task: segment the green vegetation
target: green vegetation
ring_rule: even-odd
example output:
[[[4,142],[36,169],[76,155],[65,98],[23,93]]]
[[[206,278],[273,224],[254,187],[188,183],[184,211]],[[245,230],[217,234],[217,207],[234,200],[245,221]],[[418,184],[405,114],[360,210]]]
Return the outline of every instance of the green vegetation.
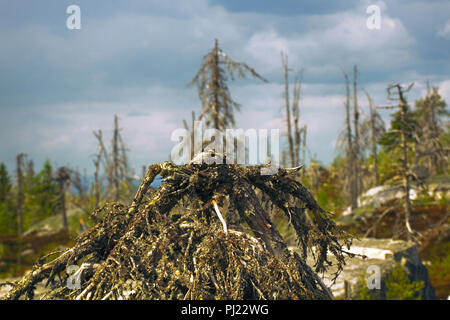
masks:
[[[9,173],[5,165],[0,162],[0,277],[19,275],[30,268],[40,256],[72,244],[72,239],[91,227],[97,222],[91,214],[98,207],[105,203],[113,201],[130,202],[137,189],[137,185],[133,182],[134,176],[128,166],[125,145],[120,136],[117,117],[115,117],[114,135],[112,152],[107,151],[102,139],[101,131],[95,134],[99,142],[99,153],[95,161],[96,177],[94,183],[89,187],[78,171],[67,167],[61,167],[54,170],[49,159],[43,164],[42,169],[36,174],[32,160],[26,161],[26,155],[22,153],[17,158],[17,167],[14,175]],[[11,181],[18,181],[20,176],[20,184]]]
[[[12,187],[11,180],[9,176],[5,165],[2,162],[0,165],[0,234],[4,235],[8,235],[14,232],[16,224],[13,202],[11,198],[12,193],[11,192]]]
[[[393,268],[392,273],[388,277],[385,284],[387,289],[386,295],[386,299],[391,300],[421,300],[419,293],[424,287],[424,282],[414,282],[410,281],[405,272],[403,267],[399,264]]]
[[[355,300],[375,300],[376,298],[376,294],[369,289],[367,285],[366,273],[363,273],[360,278],[359,281],[359,287],[360,289],[357,296],[356,295]]]
[[[400,263],[398,263],[387,277],[385,282],[386,290],[386,300],[420,300],[421,298],[419,293],[424,287],[423,281],[417,282],[410,281],[404,269]],[[377,299],[376,290],[372,290],[368,289],[366,281],[366,274],[362,274],[359,281],[359,292],[355,299],[358,300],[373,300]]]
[[[439,240],[434,243],[422,254],[423,258],[427,261],[429,265],[427,267],[429,275],[430,281],[432,282],[436,292],[436,296],[440,297],[444,299],[448,297],[448,289],[450,286],[450,239],[447,237]]]

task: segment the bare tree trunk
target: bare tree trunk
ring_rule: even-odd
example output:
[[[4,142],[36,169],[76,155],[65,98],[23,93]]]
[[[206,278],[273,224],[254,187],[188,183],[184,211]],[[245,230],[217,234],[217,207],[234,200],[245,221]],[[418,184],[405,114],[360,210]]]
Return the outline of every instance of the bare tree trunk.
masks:
[[[94,189],[95,205],[96,209],[99,206],[101,198],[100,172],[100,168],[102,156],[103,156],[108,167],[108,164],[109,161],[105,150],[104,147],[102,139],[102,131],[100,130],[97,132],[93,132],[98,141],[98,152],[94,161],[95,170],[94,173]]]
[[[350,97],[349,80],[347,75],[344,71],[345,82],[346,88],[346,100],[345,105],[346,111],[347,145],[347,157],[348,161],[347,168],[347,176],[349,183],[348,183],[351,206],[352,210],[357,208],[357,199],[355,191],[355,186],[354,165],[355,161],[354,160],[354,152],[352,134],[350,118]]]
[[[118,174],[119,166],[119,157],[118,140],[119,136],[118,119],[117,115],[115,115],[114,120],[114,126],[113,147],[113,179],[115,195],[114,196],[115,201],[119,201],[120,199],[120,195],[119,178]]]
[[[379,108],[391,108],[396,107],[400,108],[400,128],[401,142],[400,140],[402,155],[401,161],[403,180],[403,186],[405,193],[404,209],[405,213],[405,223],[407,236],[407,240],[411,241],[415,233],[412,228],[411,223],[411,209],[410,194],[409,173],[407,147],[407,121],[408,109],[406,101],[404,97],[404,93],[409,91],[415,83],[413,82],[405,89],[399,84],[394,84],[389,86],[387,90],[388,94],[388,100],[395,100],[399,101],[399,105],[395,106],[389,106],[383,107],[379,106]],[[396,90],[396,93],[391,92],[392,88]]]
[[[295,166],[300,165],[300,154],[301,138],[302,130],[299,126],[299,121],[300,111],[299,107],[301,90],[302,82],[302,71],[300,71],[298,77],[296,77],[294,85],[293,100],[292,107],[292,111],[294,119],[294,127],[295,147],[294,156],[295,154],[294,161]]]
[[[299,165],[299,156],[301,141],[301,134],[300,130],[298,126],[298,117],[295,116],[294,119],[294,133],[295,138],[294,159],[294,166],[292,167],[295,167]]]
[[[354,168],[354,191],[357,197],[362,189],[360,185],[361,184],[359,170],[359,156],[360,152],[359,147],[359,114],[357,98],[357,67],[358,66],[354,65],[353,72],[353,89],[354,121],[354,139],[353,143],[354,155],[354,164],[353,162]]]
[[[406,129],[407,113],[407,109],[406,102],[403,96],[403,91],[399,84],[397,88],[400,101],[401,115],[401,132],[402,154],[402,162],[403,178],[403,182],[405,193],[405,221],[407,232],[407,240],[410,241],[412,240],[411,235],[412,237],[413,231],[411,225],[411,213],[410,192],[409,177],[408,173],[407,150]]]
[[[213,63],[214,65],[213,72],[214,70],[213,79],[213,99],[212,116],[214,123],[214,128],[216,129],[220,129],[219,126],[219,101],[218,99],[219,95],[218,90],[219,92],[219,54],[218,41],[216,38],[215,41],[214,55],[214,59]],[[192,127],[193,132],[194,131],[194,127]]]
[[[281,154],[281,161],[280,161],[283,168],[286,168],[287,166],[286,156],[286,152],[283,150]]]
[[[191,113],[191,158],[192,160],[195,156],[194,136],[195,134],[194,130],[195,124],[195,113],[193,110]]]
[[[306,143],[307,127],[305,124],[302,129],[303,136],[302,139],[302,164],[304,164],[306,159]],[[304,171],[304,168],[301,170]]]
[[[376,110],[373,101],[368,93],[366,92],[367,97],[369,102],[370,114],[371,137],[371,148],[373,160],[373,175],[375,187],[379,185],[379,176],[377,158],[377,154],[376,133],[376,127],[375,123],[376,119]]]
[[[371,138],[372,149],[373,161],[373,170],[375,186],[378,186],[380,182],[379,179],[378,165],[377,156],[377,148],[375,132],[375,124],[374,126],[375,117],[376,116],[372,115],[371,123],[372,129],[371,128],[372,133]]]
[[[120,147],[120,154],[119,163],[120,175],[121,179],[124,179],[128,181],[130,177],[130,172],[128,164],[127,150],[124,142],[123,141],[122,137],[119,133],[118,135]]]
[[[431,141],[429,142],[432,146],[431,150],[435,151],[431,153],[429,157],[430,165],[430,172],[433,174],[437,174],[440,168],[439,167],[438,154],[436,146],[436,140],[438,136],[438,126],[436,122],[436,117],[434,108],[433,101],[434,94],[431,92],[429,82],[427,82],[427,97],[426,101],[427,101],[428,112],[429,132],[430,137],[429,137]]]
[[[16,158],[17,172],[17,190],[18,188],[17,195],[17,214],[18,232],[18,236],[22,238],[23,232],[23,212],[22,208],[23,204],[23,175],[22,171],[23,165],[23,157],[26,155],[23,153],[19,153]]]
[[[27,164],[26,175],[30,177],[31,178],[33,178],[35,174],[34,168],[34,164],[33,160],[29,160]]]
[[[17,266],[20,266],[22,261],[21,259],[23,247],[22,239],[23,233],[23,212],[22,208],[23,202],[23,174],[22,170],[23,166],[23,159],[26,155],[23,153],[19,153],[16,158],[17,164],[17,186],[18,190],[17,195],[17,209],[16,207],[17,212],[18,234],[19,239],[18,244],[19,244],[18,248],[17,259]]]
[[[289,151],[291,163],[291,167],[295,167],[295,160],[294,153],[293,138],[292,136],[290,111],[289,102],[289,87],[288,72],[290,71],[288,68],[288,57],[281,53],[282,62],[284,75],[285,87],[285,103],[286,113],[287,131],[288,135]]]
[[[65,193],[65,185],[67,180],[66,173],[64,168],[60,168],[58,174],[58,178],[57,178],[59,190],[59,200],[62,217],[63,227],[66,230],[68,230],[67,214],[66,210]]]
[[[94,190],[95,204],[95,208],[97,208],[99,204],[100,200],[100,194],[99,175],[99,170],[100,160],[98,155],[97,158],[94,162],[95,167],[94,176]]]
[[[186,120],[183,120],[183,123],[185,128],[189,133],[190,131],[190,142],[192,147],[191,148],[191,153],[190,155],[192,160],[195,156],[194,137],[195,116],[195,112],[193,110],[191,113],[191,129],[189,129],[189,126]]]

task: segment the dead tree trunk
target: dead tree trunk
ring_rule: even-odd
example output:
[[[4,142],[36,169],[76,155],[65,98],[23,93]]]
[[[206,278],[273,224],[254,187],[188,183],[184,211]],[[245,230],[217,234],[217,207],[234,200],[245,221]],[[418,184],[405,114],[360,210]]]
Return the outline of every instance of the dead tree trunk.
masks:
[[[294,119],[294,127],[295,147],[294,156],[295,154],[294,163],[295,167],[300,165],[300,154],[301,140],[302,128],[299,127],[299,121],[300,111],[299,107],[301,90],[302,82],[302,71],[300,71],[298,77],[295,79],[293,96],[292,111]]]
[[[302,134],[303,132],[302,139],[302,164],[304,164],[306,159],[306,141],[307,131],[307,127],[305,124],[302,129]],[[302,171],[304,170],[303,168]]]
[[[215,129],[219,129],[219,124],[220,126],[219,119],[219,92],[218,94],[219,88],[219,54],[218,41],[219,40],[215,39],[215,43],[213,63],[213,98],[212,115],[214,126]],[[192,130],[194,130],[194,127],[192,127]]]
[[[301,141],[301,132],[298,126],[298,116],[295,116],[294,114],[294,135],[295,139],[294,158],[294,166],[298,166],[299,164],[299,157]]]
[[[95,207],[97,208],[100,202],[100,195],[99,176],[99,162],[95,161],[94,164],[95,164],[94,179],[94,189]]]
[[[61,213],[62,214],[63,228],[67,230],[68,229],[67,216],[65,200],[64,181],[61,179],[60,178],[58,182],[59,190],[59,198]]]
[[[122,179],[129,180],[131,174],[130,173],[128,164],[127,149],[120,134],[117,136],[119,137],[120,149],[120,156],[119,163],[120,175],[119,175]]]
[[[370,111],[370,117],[371,139],[371,149],[373,160],[373,177],[375,186],[379,186],[379,176],[377,158],[377,153],[376,132],[376,110],[373,101],[368,93],[366,92],[367,97],[368,99]]]
[[[354,167],[355,163],[352,133],[351,127],[350,112],[350,95],[349,80],[347,74],[344,72],[345,83],[346,87],[346,103],[345,101],[346,114],[347,148],[347,172],[348,186],[348,190],[350,197],[350,201],[352,210],[357,208],[357,199],[355,187]]]
[[[429,162],[430,172],[436,174],[439,172],[440,166],[438,156],[438,152],[439,146],[435,145],[439,135],[438,128],[434,106],[434,99],[436,96],[436,89],[434,88],[432,93],[430,90],[430,86],[427,81],[427,100],[426,98],[427,103],[428,115],[429,138],[430,142],[429,142],[432,146],[432,151],[429,157]]]
[[[407,230],[407,240],[411,242],[411,236],[413,232],[411,226],[411,215],[410,192],[409,177],[408,173],[407,152],[406,127],[407,116],[406,101],[404,100],[402,88],[399,86],[397,86],[400,101],[401,113],[401,131],[402,153],[402,161],[403,181],[405,192],[405,222]]]
[[[110,161],[110,156],[107,151],[107,150],[104,145],[102,138],[102,132],[100,129],[98,132],[94,132],[94,134],[98,141],[98,154],[97,158],[99,162],[99,166],[100,166],[102,157],[103,157],[105,170],[107,175],[108,184],[109,188],[114,183],[114,179],[113,174],[111,169],[112,165]],[[99,194],[99,198],[100,200],[101,196],[100,175],[98,183],[99,182],[98,186]]]
[[[20,238],[23,234],[23,208],[22,210],[23,202],[23,174],[22,170],[23,166],[23,159],[25,155],[24,153],[19,153],[16,158],[17,172],[17,209],[16,207],[17,212],[18,234]]]
[[[407,112],[408,114],[406,99],[405,101],[404,94],[405,92],[409,91],[414,83],[411,83],[407,89],[405,89],[399,84],[392,85],[388,87],[388,98],[392,100],[398,100],[400,104],[396,107],[400,107],[401,137],[401,142],[402,156],[401,160],[403,180],[403,185],[405,193],[405,200],[404,204],[405,208],[405,223],[407,235],[407,241],[411,241],[414,234],[414,232],[411,226],[411,213],[410,190],[408,167],[407,144]],[[397,98],[390,98],[392,96],[391,89],[397,89]]]
[[[353,165],[354,175],[354,191],[357,197],[362,189],[360,185],[361,184],[359,170],[359,156],[360,152],[359,147],[359,114],[357,98],[357,67],[358,66],[354,65],[353,72],[353,90],[354,120],[353,118],[354,124],[354,138],[353,145],[354,161]]]
[[[59,201],[62,219],[63,229],[68,230],[68,225],[67,214],[65,197],[66,185],[70,178],[68,170],[63,167],[58,170],[58,174],[56,179],[58,184],[59,192]]]
[[[118,119],[117,115],[115,115],[114,120],[114,125],[113,146],[113,169],[112,167],[113,173],[114,193],[114,197],[115,201],[119,201],[120,197],[119,175],[118,173],[119,169],[119,136]]]
[[[190,155],[192,160],[195,156],[194,139],[194,135],[195,117],[195,113],[193,110],[191,113],[191,129],[189,129],[189,126],[186,120],[183,119],[184,128],[189,132],[190,132],[190,140],[191,146],[194,146],[191,149],[191,153]],[[203,145],[202,148],[203,150]]]
[[[98,152],[94,160],[93,159],[95,169],[94,174],[94,185],[93,187],[94,191],[95,205],[96,209],[99,205],[100,201],[100,178],[99,180],[100,168],[101,160],[103,151],[102,150],[102,143],[100,143],[100,142],[102,138],[102,132],[100,129],[98,133],[94,132],[94,134],[97,138],[99,140],[98,151]]]
[[[294,146],[291,127],[291,120],[289,102],[289,86],[288,73],[290,70],[288,67],[288,57],[281,53],[282,63],[284,75],[285,87],[285,102],[286,114],[287,130],[289,147],[289,151],[291,166],[295,168]]]

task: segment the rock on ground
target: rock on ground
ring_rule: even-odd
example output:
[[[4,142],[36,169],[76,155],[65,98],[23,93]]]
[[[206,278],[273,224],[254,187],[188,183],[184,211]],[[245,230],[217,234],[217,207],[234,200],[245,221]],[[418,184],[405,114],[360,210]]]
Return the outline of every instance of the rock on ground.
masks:
[[[417,245],[400,240],[382,239],[365,238],[360,240],[355,240],[353,245],[349,251],[353,253],[367,256],[366,260],[360,257],[346,258],[347,263],[334,284],[332,283],[333,273],[336,270],[332,267],[322,275],[325,284],[330,287],[333,294],[336,298],[355,298],[358,294],[361,283],[361,276],[365,273],[370,275],[374,272],[367,269],[371,266],[376,266],[380,268],[381,278],[381,289],[377,290],[377,298],[381,299],[385,299],[386,295],[386,290],[385,281],[393,268],[399,263],[403,266],[407,275],[411,281],[424,281],[425,286],[420,293],[423,299],[427,300],[436,299],[434,290],[428,276],[428,272],[419,255]],[[307,262],[312,264],[312,260]]]

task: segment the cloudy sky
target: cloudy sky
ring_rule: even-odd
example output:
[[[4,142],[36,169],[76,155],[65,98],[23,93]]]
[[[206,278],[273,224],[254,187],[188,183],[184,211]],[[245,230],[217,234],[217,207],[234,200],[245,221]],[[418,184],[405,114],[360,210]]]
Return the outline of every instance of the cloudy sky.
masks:
[[[344,120],[344,87],[342,69],[350,74],[354,63],[358,65],[359,87],[368,90],[377,104],[386,104],[386,86],[392,83],[416,83],[408,97],[411,102],[424,93],[426,80],[439,87],[444,98],[450,103],[450,0],[426,0],[367,1],[233,0],[137,0],[67,1],[59,0],[25,1],[0,0],[0,161],[13,168],[15,155],[24,151],[39,167],[46,158],[50,158],[54,165],[69,165],[93,172],[92,156],[96,151],[96,140],[91,131],[103,129],[106,142],[110,141],[114,113],[119,116],[123,137],[130,150],[130,159],[139,174],[142,165],[165,160],[175,143],[170,140],[171,131],[182,126],[182,119],[189,119],[192,110],[199,114],[201,108],[195,88],[186,87],[200,65],[201,57],[211,49],[215,38],[219,39],[220,47],[235,60],[246,62],[271,82],[266,84],[255,80],[230,83],[231,96],[242,105],[242,113],[235,115],[239,128],[283,128],[282,116],[283,92],[280,51],[288,53],[290,67],[305,70],[301,106],[301,122],[308,125],[308,152],[327,164],[336,156],[335,141]],[[66,8],[73,3],[81,7],[81,30],[68,30],[66,26]],[[381,29],[369,30],[365,24],[369,16],[365,11],[369,5],[377,5],[381,10]],[[360,91],[359,98],[363,110],[367,115],[367,103],[364,93]]]

